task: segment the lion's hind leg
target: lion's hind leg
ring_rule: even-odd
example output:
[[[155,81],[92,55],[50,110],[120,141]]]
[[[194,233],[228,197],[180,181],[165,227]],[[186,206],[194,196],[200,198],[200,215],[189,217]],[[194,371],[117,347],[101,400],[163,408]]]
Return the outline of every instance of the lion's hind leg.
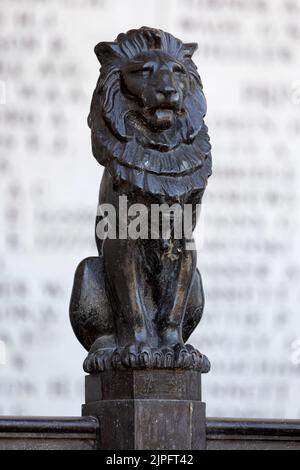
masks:
[[[183,324],[183,336],[184,342],[186,342],[202,319],[204,309],[205,301],[202,280],[201,275],[198,269],[196,270],[194,278],[190,292],[186,308]]]
[[[116,347],[115,331],[113,314],[106,294],[105,281],[102,257],[91,257],[82,261],[76,271],[70,306],[70,318],[73,329],[78,339],[84,347],[90,353],[84,363],[84,369],[90,373],[100,370],[111,368],[110,360]]]
[[[183,339],[185,343],[189,338],[202,319],[204,309],[205,301],[203,288],[201,274],[197,268],[195,274],[193,281],[188,300],[183,325]],[[204,374],[210,371],[210,363],[207,357],[201,353],[191,345],[186,344],[185,347],[194,367],[200,369]]]

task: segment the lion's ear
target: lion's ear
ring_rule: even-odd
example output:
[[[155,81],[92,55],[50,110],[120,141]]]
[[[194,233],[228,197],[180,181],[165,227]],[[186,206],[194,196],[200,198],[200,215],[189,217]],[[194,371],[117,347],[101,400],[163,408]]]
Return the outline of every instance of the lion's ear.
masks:
[[[191,59],[195,52],[198,48],[198,44],[196,43],[187,43],[185,44],[184,45],[184,54],[185,58]]]
[[[117,43],[113,42],[100,42],[95,48],[94,50],[97,57],[99,61],[102,66],[106,63],[116,59],[117,58],[121,58],[119,46]]]

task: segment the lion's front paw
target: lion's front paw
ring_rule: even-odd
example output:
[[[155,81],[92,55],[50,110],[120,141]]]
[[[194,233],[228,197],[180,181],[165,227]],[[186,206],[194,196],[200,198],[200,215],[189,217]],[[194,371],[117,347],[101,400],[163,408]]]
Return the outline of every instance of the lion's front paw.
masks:
[[[92,374],[97,372],[101,372],[112,368],[112,357],[114,349],[109,348],[105,349],[99,349],[94,352],[90,353],[86,359],[85,359],[83,367],[85,372]]]
[[[153,367],[153,356],[152,349],[145,344],[137,342],[132,344],[128,345],[118,352],[120,362],[127,368],[148,368]]]
[[[187,369],[197,370],[203,373],[207,373],[210,369],[210,363],[207,357],[199,352],[199,351],[192,346],[188,344],[183,346],[179,344],[174,347],[175,356],[174,367],[178,368]]]

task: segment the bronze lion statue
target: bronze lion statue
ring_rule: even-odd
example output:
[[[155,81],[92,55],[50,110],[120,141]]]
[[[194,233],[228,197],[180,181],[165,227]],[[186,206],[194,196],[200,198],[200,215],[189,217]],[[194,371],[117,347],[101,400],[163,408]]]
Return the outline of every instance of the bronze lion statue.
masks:
[[[125,197],[129,205],[142,205],[148,208],[163,204],[169,207],[175,203],[183,208],[188,205],[192,207],[192,231],[197,221],[196,210],[200,203],[211,172],[211,145],[204,119],[207,106],[200,77],[192,57],[198,45],[184,43],[170,34],[156,29],[144,27],[119,35],[115,42],[101,42],[94,48],[101,65],[100,76],[93,95],[88,123],[91,129],[93,153],[98,162],[105,167],[100,189],[99,207],[111,205],[116,211],[116,233],[123,218],[128,222],[130,217],[119,209],[120,197]],[[192,237],[174,237],[174,222],[171,216],[171,228],[168,238],[161,236],[132,239],[128,237],[98,237],[97,228],[104,218],[103,212],[98,211],[96,222],[96,239],[99,256],[84,260],[77,269],[70,307],[71,322],[78,339],[89,352],[83,368],[89,373],[119,368],[186,368],[208,372],[210,365],[207,358],[186,342],[203,316],[204,298],[201,277],[196,267],[196,251],[188,247]]]

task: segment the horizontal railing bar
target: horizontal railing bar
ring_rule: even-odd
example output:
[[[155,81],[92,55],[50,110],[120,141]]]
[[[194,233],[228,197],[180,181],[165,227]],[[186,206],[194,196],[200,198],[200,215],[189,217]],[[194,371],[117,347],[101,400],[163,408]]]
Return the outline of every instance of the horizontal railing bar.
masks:
[[[0,417],[0,433],[19,433],[71,433],[90,434],[94,434],[98,431],[99,424],[96,418],[90,417],[79,418],[75,417]]]
[[[208,439],[215,435],[234,436],[232,435],[245,436],[277,437],[300,438],[300,420],[290,420],[242,419],[232,419],[228,418],[224,419],[216,418],[209,418],[207,421],[207,435]]]

